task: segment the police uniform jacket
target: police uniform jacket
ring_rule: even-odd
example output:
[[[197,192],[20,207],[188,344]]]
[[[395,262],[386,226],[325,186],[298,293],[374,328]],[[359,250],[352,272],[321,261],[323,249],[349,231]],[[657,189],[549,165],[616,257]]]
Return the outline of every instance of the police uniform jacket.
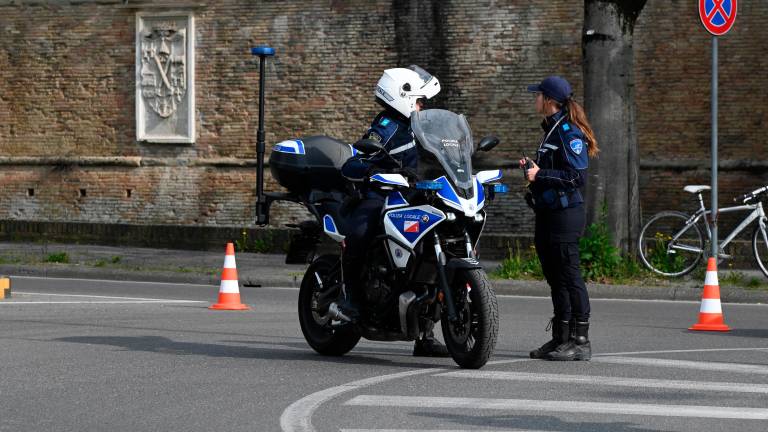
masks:
[[[545,134],[537,152],[536,163],[540,168],[534,180],[529,186],[532,196],[535,210],[555,210],[576,207],[583,203],[583,190],[586,184],[588,163],[587,147],[584,134],[577,126],[568,121],[563,110],[549,117],[541,123]]]
[[[416,170],[418,163],[418,151],[408,118],[393,110],[384,110],[374,118],[368,131],[363,135],[362,139],[371,139],[382,144],[392,157],[402,163],[403,168]],[[358,153],[346,161],[342,168],[342,174],[347,178],[354,181],[362,181],[377,168],[386,169],[396,168],[397,166],[389,157],[381,153],[366,155]]]

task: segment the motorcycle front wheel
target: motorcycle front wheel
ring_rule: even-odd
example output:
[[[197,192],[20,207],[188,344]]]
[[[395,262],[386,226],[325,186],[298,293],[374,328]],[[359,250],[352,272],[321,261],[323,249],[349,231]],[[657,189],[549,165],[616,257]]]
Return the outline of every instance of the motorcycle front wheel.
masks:
[[[494,350],[497,338],[499,321],[497,299],[486,274],[482,269],[470,269],[466,270],[457,270],[450,287],[456,308],[457,319],[451,322],[445,314],[441,320],[442,330],[447,349],[456,363],[462,368],[477,369],[485,365]]]
[[[340,356],[345,354],[355,347],[361,336],[349,325],[338,327],[333,326],[334,322],[328,313],[327,308],[323,309],[318,303],[320,297],[326,290],[339,289],[338,255],[325,255],[314,260],[307,270],[302,280],[299,293],[298,306],[299,319],[302,332],[308,344],[319,354],[331,356]]]

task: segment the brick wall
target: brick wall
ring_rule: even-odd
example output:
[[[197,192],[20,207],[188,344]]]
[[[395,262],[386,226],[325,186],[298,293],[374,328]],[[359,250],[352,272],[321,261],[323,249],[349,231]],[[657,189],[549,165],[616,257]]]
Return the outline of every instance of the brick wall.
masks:
[[[350,0],[177,2],[178,8],[195,12],[197,141],[190,145],[136,143],[134,110],[135,12],[157,9],[148,1],[78,1],[0,2],[0,185],[0,219],[224,226],[250,225],[253,221],[255,136],[258,108],[258,67],[248,48],[265,42],[276,48],[278,54],[267,69],[267,145],[295,136],[323,133],[351,141],[359,137],[377,110],[371,89],[383,69],[417,62],[440,77],[444,90],[436,104],[466,114],[477,137],[494,132],[503,140],[492,162],[511,163],[523,150],[533,154],[540,132],[530,96],[523,87],[553,72],[569,77],[581,99],[581,39],[583,8],[580,2],[567,0],[495,1]],[[685,181],[707,182],[709,126],[709,42],[695,12],[695,0],[650,0],[636,27],[636,76],[640,153],[647,168],[659,161],[698,162],[702,167],[641,170],[643,213],[677,205]],[[742,1],[735,29],[721,40],[721,158],[731,161],[765,160],[766,143],[762,129],[768,126],[765,83],[766,57],[761,54],[768,40],[762,28],[768,20],[768,3]],[[522,203],[519,171],[508,170],[512,192],[490,210],[488,232],[530,233],[531,215]],[[766,169],[722,171],[722,198],[768,181]],[[272,213],[275,221],[286,222],[305,216],[296,206],[281,206]],[[78,157],[121,157],[120,162],[80,164]]]

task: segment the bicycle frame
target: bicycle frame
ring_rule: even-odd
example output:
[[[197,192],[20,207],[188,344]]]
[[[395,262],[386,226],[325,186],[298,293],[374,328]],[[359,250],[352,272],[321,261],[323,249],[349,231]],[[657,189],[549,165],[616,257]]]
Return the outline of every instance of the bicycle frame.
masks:
[[[717,214],[751,210],[751,213],[721,242],[718,246],[718,254],[723,253],[726,246],[752,222],[757,219],[764,239],[768,244],[768,235],[766,234],[765,213],[761,201],[757,203],[731,207],[727,207],[718,209]],[[676,242],[680,236],[701,219],[705,218],[704,223],[708,239],[712,242],[712,237],[710,225],[706,218],[707,215],[711,215],[711,211],[705,209],[701,195],[699,195],[700,209],[687,220],[684,228],[673,237],[672,241],[668,244],[668,249],[675,249],[688,251],[698,253],[702,253],[703,249],[682,245],[677,245]]]

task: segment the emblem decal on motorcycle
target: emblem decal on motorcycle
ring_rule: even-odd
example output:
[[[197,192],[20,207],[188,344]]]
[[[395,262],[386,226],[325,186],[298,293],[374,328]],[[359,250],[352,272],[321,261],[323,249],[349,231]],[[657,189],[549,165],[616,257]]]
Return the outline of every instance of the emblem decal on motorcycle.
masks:
[[[428,223],[430,219],[428,214],[424,214],[423,216],[422,214],[421,221],[424,223]]]
[[[398,248],[395,249],[395,254],[396,258],[401,258],[403,254],[403,253],[402,249]]]
[[[407,220],[405,221],[404,222],[404,232],[417,233],[419,232],[419,221]]]

